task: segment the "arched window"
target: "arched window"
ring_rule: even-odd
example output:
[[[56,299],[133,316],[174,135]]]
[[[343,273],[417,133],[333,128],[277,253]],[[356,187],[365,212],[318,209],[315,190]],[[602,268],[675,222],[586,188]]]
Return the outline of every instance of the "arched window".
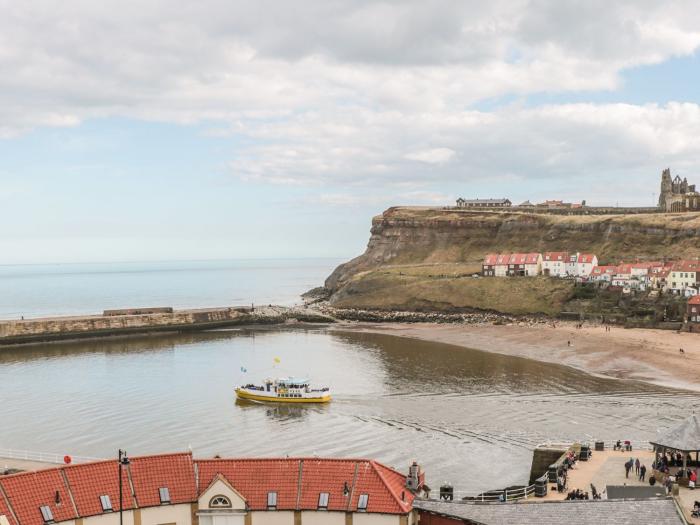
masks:
[[[210,501],[209,506],[211,508],[231,508],[231,501],[226,497],[222,495],[218,495],[213,497]]]

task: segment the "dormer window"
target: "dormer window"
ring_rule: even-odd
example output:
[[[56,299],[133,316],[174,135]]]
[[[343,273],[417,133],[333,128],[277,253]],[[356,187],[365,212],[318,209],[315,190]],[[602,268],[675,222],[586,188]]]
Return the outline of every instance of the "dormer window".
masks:
[[[210,501],[209,506],[211,508],[231,508],[231,502],[226,496],[218,495],[213,497]]]
[[[102,508],[103,512],[109,512],[113,510],[112,504],[109,495],[101,495],[100,497],[100,501]]]
[[[43,505],[45,506],[40,506],[40,511],[43,518],[44,523],[54,523],[54,518],[51,510],[49,506]]]
[[[171,503],[171,500],[169,490],[167,487],[162,487],[160,488],[159,489],[159,495],[161,504],[167,504]]]
[[[268,510],[275,510],[277,507],[277,492],[268,492],[267,497],[267,506]]]
[[[318,505],[318,509],[322,510],[326,510],[328,509],[329,497],[329,493],[325,492],[321,492],[319,495]]]
[[[361,494],[358,501],[358,511],[365,512],[367,511],[368,501],[368,494]]]

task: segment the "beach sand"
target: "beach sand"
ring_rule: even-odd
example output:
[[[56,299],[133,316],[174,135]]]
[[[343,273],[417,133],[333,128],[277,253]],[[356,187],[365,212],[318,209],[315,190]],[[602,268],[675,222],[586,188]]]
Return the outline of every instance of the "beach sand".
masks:
[[[700,391],[700,333],[681,333],[665,330],[611,328],[608,332],[603,325],[585,325],[579,329],[575,323],[556,322],[556,327],[544,324],[526,325],[396,323],[362,323],[344,322],[334,326],[331,330],[370,332],[444,343],[490,352],[526,358],[570,366],[589,373],[611,377],[644,381],[659,385]]]

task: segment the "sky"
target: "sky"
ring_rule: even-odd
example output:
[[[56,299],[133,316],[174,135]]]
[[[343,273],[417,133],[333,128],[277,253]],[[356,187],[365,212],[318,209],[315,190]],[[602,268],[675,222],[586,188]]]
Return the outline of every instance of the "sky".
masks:
[[[457,198],[509,197],[513,202],[561,199],[597,205],[654,205],[664,167],[700,185],[700,15],[696,1],[451,0],[301,0],[294,2],[259,0],[82,1],[0,0],[0,264],[292,257],[353,257],[365,250],[372,217],[392,205],[449,205]]]

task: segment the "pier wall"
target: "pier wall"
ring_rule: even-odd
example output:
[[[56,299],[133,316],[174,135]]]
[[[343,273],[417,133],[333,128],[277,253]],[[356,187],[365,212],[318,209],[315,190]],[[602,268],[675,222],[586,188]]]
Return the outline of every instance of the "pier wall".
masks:
[[[90,337],[159,331],[175,331],[201,329],[240,323],[250,317],[250,313],[238,308],[218,308],[212,309],[175,311],[171,313],[159,313],[132,315],[108,315],[80,316],[0,321],[0,345],[86,337]]]

